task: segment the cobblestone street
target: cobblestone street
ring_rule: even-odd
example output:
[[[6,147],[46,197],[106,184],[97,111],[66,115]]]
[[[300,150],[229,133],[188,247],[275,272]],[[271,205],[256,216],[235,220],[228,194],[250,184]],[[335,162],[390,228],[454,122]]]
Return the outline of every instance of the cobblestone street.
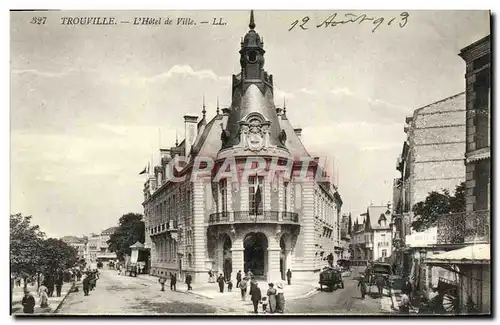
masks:
[[[161,292],[158,283],[153,280],[155,278],[120,276],[114,271],[103,270],[95,290],[86,297],[81,289],[77,292],[70,294],[59,309],[57,314],[83,314],[132,315],[193,314],[251,314],[253,309],[252,304],[249,300],[243,301],[237,298],[237,292],[227,293],[221,293],[219,298],[215,297],[212,299],[183,291],[186,284],[178,283],[178,292],[171,291],[167,284],[165,292]],[[336,290],[332,292],[317,292],[304,298],[288,299],[285,308],[285,314],[325,314],[383,314],[381,299],[367,297],[363,300],[359,298],[359,292],[356,287],[357,281],[352,278],[345,278],[345,288]],[[259,283],[264,295],[265,283]],[[259,310],[262,313],[260,305]]]

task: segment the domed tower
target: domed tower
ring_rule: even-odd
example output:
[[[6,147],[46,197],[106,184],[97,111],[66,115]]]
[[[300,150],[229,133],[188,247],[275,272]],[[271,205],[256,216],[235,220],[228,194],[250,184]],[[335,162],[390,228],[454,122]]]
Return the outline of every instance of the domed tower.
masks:
[[[264,56],[265,52],[263,40],[255,30],[254,14],[251,10],[249,27],[250,29],[242,39],[240,52],[241,73],[233,75],[232,86],[232,105],[225,113],[227,117],[221,125],[222,129],[222,146],[219,155],[226,156],[226,154],[267,154],[271,153],[288,156],[289,154],[286,148],[286,132],[282,130],[274,102],[273,91],[273,78],[264,69]]]

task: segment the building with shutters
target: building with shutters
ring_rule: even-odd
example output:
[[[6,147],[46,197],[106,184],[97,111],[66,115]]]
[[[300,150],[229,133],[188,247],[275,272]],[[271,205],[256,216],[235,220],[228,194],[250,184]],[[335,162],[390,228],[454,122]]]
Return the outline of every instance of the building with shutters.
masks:
[[[201,118],[195,115],[184,115],[185,139],[170,148],[160,150],[160,162],[153,169],[144,185],[144,208],[146,232],[146,247],[151,249],[151,274],[160,276],[175,273],[182,279],[188,271],[195,281],[208,281],[208,270],[234,278],[238,270],[251,271],[258,278],[274,281],[285,278],[286,270],[291,269],[294,279],[310,279],[328,263],[326,257],[332,254],[336,260],[341,256],[340,223],[342,201],[337,188],[329,179],[319,159],[310,155],[301,141],[301,129],[294,129],[286,114],[286,107],[276,107],[273,93],[274,83],[273,76],[264,70],[264,43],[256,30],[252,11],[248,32],[241,41],[239,55],[241,71],[232,77],[232,98],[230,107],[217,109],[213,118],[207,118],[204,104]]]

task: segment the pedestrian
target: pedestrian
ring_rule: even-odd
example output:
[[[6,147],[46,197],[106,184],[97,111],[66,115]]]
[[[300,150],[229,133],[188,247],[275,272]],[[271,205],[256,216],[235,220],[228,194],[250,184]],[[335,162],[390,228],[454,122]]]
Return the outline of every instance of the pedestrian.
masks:
[[[291,283],[292,273],[290,269],[289,268],[286,274],[287,280],[287,284],[290,285],[291,285]]]
[[[43,308],[47,308],[48,306],[48,297],[49,299],[48,293],[48,289],[46,285],[44,284],[42,284],[39,289],[38,292],[40,299],[40,307]]]
[[[273,283],[269,283],[268,285],[269,287],[267,291],[268,300],[269,308],[269,312],[271,313],[275,313],[276,311],[276,297],[277,291],[274,287],[274,285]]]
[[[361,294],[361,298],[364,299],[366,294],[366,284],[365,279],[363,275],[361,275],[359,281],[357,285],[360,289]]]
[[[230,278],[227,283],[228,292],[232,292],[233,284],[232,280]]]
[[[248,278],[246,277],[244,277],[241,282],[240,282],[238,287],[240,288],[241,292],[241,297],[243,301],[246,299],[247,288]]]
[[[210,270],[208,271],[209,279],[209,283],[215,283],[214,276],[212,270]]]
[[[261,302],[262,300],[262,308],[264,313],[268,312],[267,311],[267,307],[268,303],[267,297],[263,296],[265,297],[262,297]]]
[[[237,273],[236,277],[237,283],[236,282],[236,287],[239,287],[240,281],[241,283],[242,277],[241,271],[240,269]]]
[[[217,280],[219,287],[220,292],[223,293],[224,291],[224,285],[225,283],[223,274],[220,274]]]
[[[384,277],[380,276],[379,276],[376,281],[376,283],[378,290],[379,297],[382,297],[383,295],[383,290],[385,286],[385,281]]]
[[[259,288],[257,283],[256,283],[251,287],[250,292],[250,294],[254,309],[254,313],[257,314],[258,312],[258,305],[261,300],[262,297],[260,288]]]
[[[251,279],[253,278],[253,272],[249,269],[247,272],[247,276]]]
[[[89,295],[90,283],[90,275],[87,273],[86,275],[85,273],[82,283],[84,294],[84,296],[88,296]]]
[[[279,313],[284,313],[285,304],[284,291],[284,287],[282,283],[278,283],[277,286],[276,306],[276,311]]]
[[[54,285],[54,279],[53,275],[47,275],[46,278],[46,285],[48,292],[47,290],[48,297],[52,297],[53,295],[55,283]]]
[[[162,276],[159,278],[159,282],[161,286],[161,291],[165,291],[164,287],[165,289],[166,278]]]
[[[21,287],[21,277],[18,276],[15,281],[17,287]]]
[[[407,295],[411,302],[412,300],[413,286],[411,282],[408,277],[405,277],[405,280],[402,289],[402,293]]]
[[[400,315],[401,314],[409,314],[410,312],[410,300],[407,294],[402,294],[401,299],[401,305],[399,308]]]
[[[177,279],[176,274],[174,274],[170,273],[171,277],[170,282],[170,289],[174,291],[176,291],[176,285]]]
[[[191,285],[192,281],[192,277],[191,274],[188,273],[186,276],[185,282],[187,285],[187,291],[192,290],[192,286]]]
[[[59,271],[57,275],[55,280],[56,290],[57,297],[61,297],[61,293],[63,284],[63,275],[61,271]]]
[[[22,298],[23,313],[32,314],[34,313],[34,308],[36,304],[35,299],[31,293],[27,290],[25,290],[23,300]]]

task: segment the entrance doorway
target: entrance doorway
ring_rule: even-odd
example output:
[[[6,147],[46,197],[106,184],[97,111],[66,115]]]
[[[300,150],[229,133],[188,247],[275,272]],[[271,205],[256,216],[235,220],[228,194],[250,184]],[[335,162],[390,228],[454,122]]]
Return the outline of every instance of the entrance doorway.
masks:
[[[244,237],[244,270],[246,273],[250,269],[255,276],[261,276],[265,277],[267,274],[267,262],[266,264],[268,243],[267,238],[264,234],[259,232],[260,233],[250,233]]]

